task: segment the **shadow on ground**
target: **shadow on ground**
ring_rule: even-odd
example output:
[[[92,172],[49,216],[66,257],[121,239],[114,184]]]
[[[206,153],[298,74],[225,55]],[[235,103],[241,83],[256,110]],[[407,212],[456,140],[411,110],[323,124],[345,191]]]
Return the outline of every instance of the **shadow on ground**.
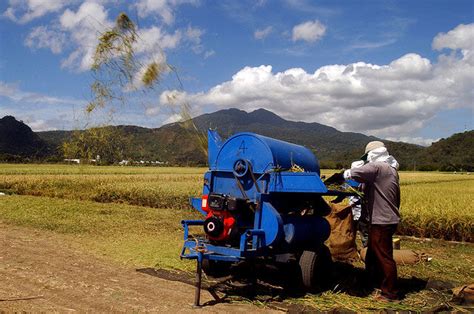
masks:
[[[335,262],[330,270],[321,275],[321,285],[309,291],[302,286],[298,267],[293,263],[289,263],[276,265],[239,263],[213,277],[208,275],[203,277],[202,289],[208,290],[216,300],[207,302],[202,306],[211,306],[215,304],[239,300],[249,300],[263,303],[267,306],[282,310],[302,312],[312,310],[307,306],[284,303],[285,299],[302,297],[309,292],[317,294],[325,291],[342,292],[352,296],[363,297],[369,296],[374,290],[368,284],[364,269],[346,263]],[[136,271],[168,280],[177,281],[195,286],[195,274],[181,271],[149,268],[143,268]],[[402,296],[425,289],[427,282],[414,277],[409,279],[403,278],[399,280],[400,289]]]

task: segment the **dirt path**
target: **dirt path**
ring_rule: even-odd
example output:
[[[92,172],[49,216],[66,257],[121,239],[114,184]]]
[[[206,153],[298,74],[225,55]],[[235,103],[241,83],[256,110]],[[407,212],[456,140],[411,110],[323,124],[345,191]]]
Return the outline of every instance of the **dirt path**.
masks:
[[[133,269],[111,263],[77,250],[57,234],[16,227],[0,223],[0,311],[66,312],[70,311],[93,312],[166,312],[171,310],[175,312],[253,312],[257,311],[266,312],[273,311],[246,304],[217,304],[199,309],[192,308],[194,290],[192,286],[178,282],[170,281],[140,273]],[[207,291],[202,291],[202,303],[213,299]]]

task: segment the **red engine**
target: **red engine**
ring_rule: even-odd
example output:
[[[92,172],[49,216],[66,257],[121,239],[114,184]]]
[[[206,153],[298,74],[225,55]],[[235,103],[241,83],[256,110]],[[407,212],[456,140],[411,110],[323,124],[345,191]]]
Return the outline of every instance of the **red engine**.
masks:
[[[233,200],[224,195],[216,194],[209,195],[203,195],[201,207],[207,214],[204,224],[204,230],[210,239],[216,241],[224,241],[229,239],[234,227],[236,227],[236,219],[230,212],[236,208]]]

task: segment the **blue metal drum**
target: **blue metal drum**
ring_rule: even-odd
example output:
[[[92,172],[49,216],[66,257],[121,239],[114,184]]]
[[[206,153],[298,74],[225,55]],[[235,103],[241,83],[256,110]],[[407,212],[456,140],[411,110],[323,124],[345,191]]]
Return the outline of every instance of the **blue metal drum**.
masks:
[[[253,173],[263,173],[272,169],[280,169],[283,171],[289,171],[295,164],[308,172],[320,173],[319,165],[317,160],[313,153],[308,149],[302,146],[278,140],[252,133],[240,133],[231,137],[226,141],[220,145],[213,146],[219,150],[210,152],[211,159],[209,161],[210,170],[219,171],[233,171],[236,160],[245,160],[251,162]]]

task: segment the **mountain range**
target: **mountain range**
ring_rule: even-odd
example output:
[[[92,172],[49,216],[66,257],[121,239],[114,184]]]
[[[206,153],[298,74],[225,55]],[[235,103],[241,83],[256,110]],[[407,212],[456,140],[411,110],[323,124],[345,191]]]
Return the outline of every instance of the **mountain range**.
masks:
[[[265,109],[259,109],[249,113],[236,109],[226,109],[196,117],[192,120],[197,129],[186,127],[181,123],[171,123],[155,129],[127,125],[111,127],[117,130],[124,141],[123,158],[134,160],[157,160],[179,165],[203,165],[207,162],[204,151],[205,133],[208,128],[216,128],[221,136],[226,138],[238,132],[252,132],[294,143],[306,146],[314,152],[323,167],[336,168],[348,167],[351,161],[356,160],[361,156],[368,141],[382,140],[388,148],[389,152],[397,158],[402,169],[433,170],[474,170],[474,131],[466,131],[441,140],[427,147],[406,143],[389,141],[355,132],[343,132],[323,124],[288,121]],[[70,139],[74,131],[58,131],[34,132],[26,125],[10,116],[0,119],[0,158],[4,160],[19,160],[23,158],[45,160],[62,160],[62,156],[59,148],[63,142]],[[184,124],[189,126],[189,122]]]
[[[17,121],[13,116],[4,116],[0,121],[0,160],[6,160],[10,161],[30,159],[34,160],[37,159],[41,159],[51,154],[54,150],[51,146],[47,145],[45,141],[40,138],[38,134],[33,132],[30,127],[25,124],[21,121]]]

